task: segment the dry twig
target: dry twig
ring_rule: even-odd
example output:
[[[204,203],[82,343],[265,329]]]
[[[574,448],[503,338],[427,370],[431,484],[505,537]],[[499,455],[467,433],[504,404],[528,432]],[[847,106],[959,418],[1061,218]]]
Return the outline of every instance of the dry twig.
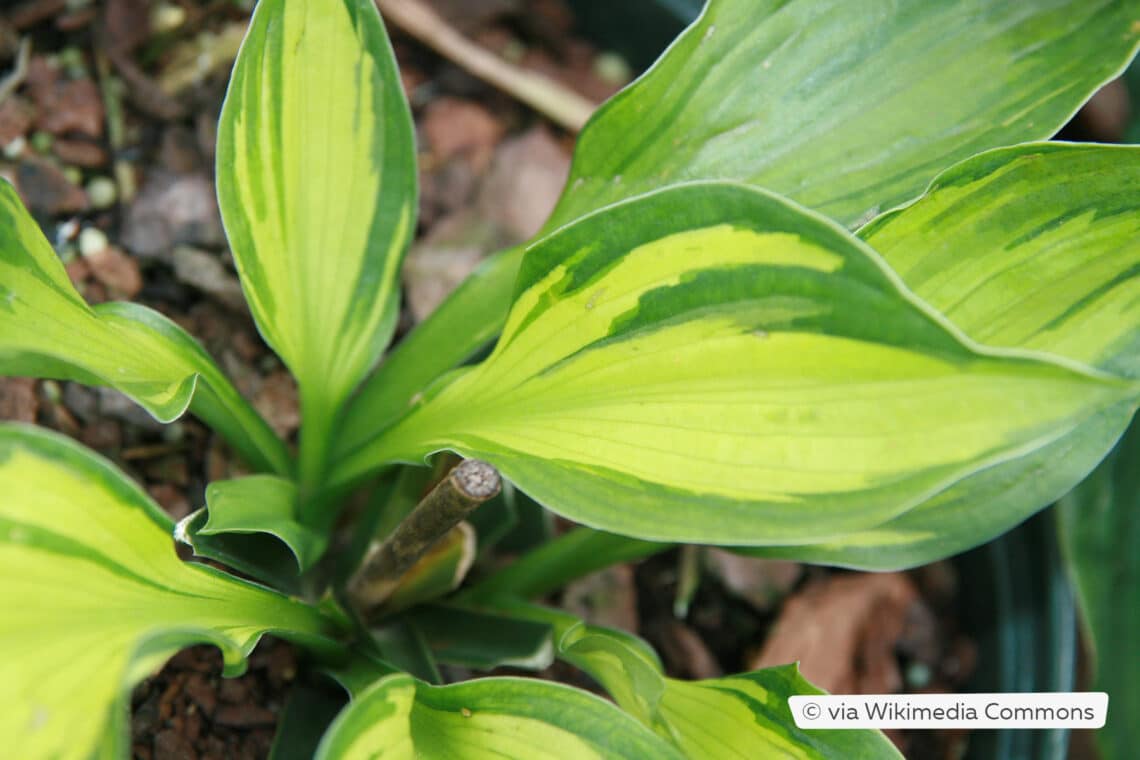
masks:
[[[458,465],[420,502],[383,543],[373,545],[347,587],[349,599],[358,610],[365,612],[378,606],[396,589],[402,576],[437,542],[478,506],[500,493],[501,481],[498,471],[491,465],[480,460],[468,459]]]
[[[398,27],[477,77],[504,91],[538,111],[560,125],[575,132],[581,129],[595,109],[595,104],[548,77],[516,67],[462,36],[433,10],[420,0],[378,0],[378,5],[386,21]]]

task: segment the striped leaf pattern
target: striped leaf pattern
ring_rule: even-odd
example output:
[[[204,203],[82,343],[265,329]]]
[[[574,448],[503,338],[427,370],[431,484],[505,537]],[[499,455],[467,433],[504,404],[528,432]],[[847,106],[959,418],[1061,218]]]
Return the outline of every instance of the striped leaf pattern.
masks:
[[[796,543],[878,525],[972,472],[1049,444],[1100,409],[1134,398],[1137,386],[1050,362],[978,350],[903,289],[877,256],[835,225],[762,191],[725,183],[698,183],[668,189],[604,210],[543,240],[529,250],[505,330],[491,357],[424,402],[388,432],[341,463],[345,480],[389,460],[414,461],[445,447],[492,461],[523,490],[556,512],[595,527],[648,539],[743,544]]]
[[[0,574],[5,579],[0,586],[0,676],[7,692],[0,720],[6,756],[30,760],[85,760],[99,747],[116,757],[125,756],[130,743],[124,725],[130,688],[183,646],[208,642],[220,647],[229,672],[240,672],[246,655],[266,630],[282,630],[316,646],[329,646],[322,617],[307,606],[202,566],[185,564],[177,558],[170,540],[171,522],[147,496],[107,462],[59,435],[28,427],[0,425]]]
[[[259,468],[287,474],[291,465],[286,448],[256,411],[240,396],[209,356],[186,332],[162,315],[134,303],[105,303],[91,309],[74,289],[59,258],[23,206],[11,185],[0,179],[0,373],[71,380],[112,387],[131,397],[162,423],[175,420],[189,408],[224,435],[249,462]]]
[[[401,259],[415,227],[416,190],[415,151],[410,118],[390,46],[372,0],[262,0],[257,7],[233,72],[219,127],[217,173],[222,215],[251,311],[264,337],[298,378],[307,426],[322,440],[340,403],[378,359],[393,332],[399,296],[397,278]]]
[[[971,159],[941,175],[920,200],[871,224],[860,233],[922,298],[936,307],[973,338],[988,345],[1044,351],[1128,378],[1140,378],[1140,148],[1043,142],[993,151]],[[879,527],[821,546],[771,549],[766,554],[879,569],[918,565],[965,549],[1001,533],[1062,496],[1097,465],[1130,422],[1136,404],[1127,401],[1094,414],[1069,435],[1032,453],[972,476],[914,510]]]
[[[380,757],[390,760],[628,760],[682,760],[687,757],[609,703],[589,693],[551,682],[514,678],[489,678],[441,687],[430,686],[403,674],[386,677],[353,701],[334,722],[318,749],[317,760],[351,760]]]
[[[858,234],[880,253],[908,286],[976,341],[993,346],[1033,349],[1059,355],[1121,376],[1140,378],[1140,147],[1050,143],[1029,144],[991,151],[964,162],[941,175],[921,198],[907,208],[883,216]]]
[[[674,182],[691,179],[738,179],[774,190],[849,225],[912,198],[943,168],[988,148],[1052,136],[1097,88],[1123,70],[1140,45],[1139,0],[962,0],[948,4],[914,0],[855,2],[846,0],[714,0],[649,73],[606,104],[581,134],[568,186],[547,230],[605,205]]]
[[[980,150],[1052,136],[1097,88],[1127,66],[1140,40],[1138,0],[957,0],[953,2],[862,0],[710,0],[700,18],[671,46],[651,70],[600,108],[580,135],[569,180],[546,230],[552,230],[603,206],[683,180],[732,179],[770,189],[853,226],[918,195],[938,172]],[[492,258],[410,335],[367,383],[346,419],[345,446],[350,449],[405,411],[409,400],[444,372],[478,352],[501,328],[507,309],[487,306],[507,299],[523,258],[517,247]]]

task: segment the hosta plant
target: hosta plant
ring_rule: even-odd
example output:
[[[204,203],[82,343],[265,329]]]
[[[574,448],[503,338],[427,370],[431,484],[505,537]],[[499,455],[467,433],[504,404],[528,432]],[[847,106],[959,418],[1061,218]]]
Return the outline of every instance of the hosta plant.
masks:
[[[582,131],[565,191],[544,230],[526,245],[495,255],[429,319],[387,354],[399,308],[401,258],[416,229],[417,189],[412,124],[385,29],[371,0],[260,0],[234,68],[218,131],[217,184],[223,219],[253,320],[298,381],[304,423],[295,449],[276,436],[189,334],[137,303],[86,304],[10,186],[0,185],[0,371],[112,387],[167,423],[190,411],[223,436],[256,474],[208,485],[202,509],[175,525],[111,463],[56,434],[14,424],[0,427],[0,733],[12,758],[124,757],[129,688],[189,643],[215,643],[232,673],[264,632],[294,640],[352,699],[319,741],[319,757],[894,757],[881,733],[800,730],[792,723],[787,696],[815,692],[792,665],[695,683],[670,679],[644,642],[532,602],[577,576],[683,543],[724,545],[749,553],[871,569],[911,567],[987,541],[1068,492],[1110,451],[1140,399],[1140,148],[1045,142],[1097,88],[1127,65],[1140,39],[1138,0],[779,1],[713,0],[651,70],[601,108]],[[613,700],[544,680],[497,677],[442,684],[437,663],[543,668],[557,657],[590,674]],[[497,573],[470,567],[539,505],[582,526],[534,547]],[[288,710],[281,732],[304,735],[313,714]],[[177,559],[171,535],[212,564]]]

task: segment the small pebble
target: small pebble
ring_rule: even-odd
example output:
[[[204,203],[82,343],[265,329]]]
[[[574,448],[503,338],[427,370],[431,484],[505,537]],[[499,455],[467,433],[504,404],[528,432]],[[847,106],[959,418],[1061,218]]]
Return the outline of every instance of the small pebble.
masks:
[[[186,11],[181,6],[164,2],[155,7],[151,14],[151,24],[155,33],[162,33],[172,31],[182,26],[186,19]]]
[[[116,183],[110,178],[103,176],[95,176],[87,183],[86,189],[91,206],[95,209],[106,209],[114,205],[118,197],[118,191]]]
[[[628,63],[618,54],[611,52],[603,52],[595,58],[593,68],[596,75],[607,83],[615,85],[624,85],[632,79],[632,71]]]
[[[80,254],[86,258],[99,254],[107,248],[108,244],[107,235],[95,227],[86,227],[80,232],[78,241]]]
[[[27,141],[25,137],[21,135],[13,139],[3,147],[3,151],[4,157],[10,159],[16,159],[22,155],[27,146]]]
[[[164,441],[172,444],[180,442],[185,436],[185,427],[179,422],[176,421],[165,426],[162,431],[162,437]]]
[[[511,38],[503,47],[500,51],[500,55],[509,62],[518,63],[524,58],[527,52],[527,48],[521,41]]]
[[[32,148],[39,153],[44,154],[49,152],[54,141],[53,137],[50,133],[40,130],[33,133],[31,140]]]
[[[922,689],[930,683],[932,676],[931,670],[925,663],[915,661],[911,663],[907,668],[905,674],[905,679],[908,686],[915,689]]]
[[[80,49],[73,47],[67,47],[58,54],[57,59],[58,63],[64,70],[70,79],[78,79],[86,77],[88,73],[86,69],[83,53]]]
[[[81,228],[78,219],[72,218],[61,223],[57,226],[56,230],[54,247],[58,250],[62,250],[67,244],[75,238]]]
[[[62,391],[58,382],[54,380],[44,380],[41,384],[41,390],[45,398],[52,404],[58,404],[62,397]]]

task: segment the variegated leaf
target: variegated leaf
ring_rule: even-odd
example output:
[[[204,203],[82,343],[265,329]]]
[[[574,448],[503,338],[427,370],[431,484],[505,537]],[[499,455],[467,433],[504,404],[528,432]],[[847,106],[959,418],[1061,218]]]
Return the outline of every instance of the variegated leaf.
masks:
[[[112,387],[131,397],[162,423],[175,420],[189,408],[227,438],[252,465],[284,474],[290,472],[291,462],[285,446],[253,408],[237,392],[209,356],[185,331],[158,313],[134,303],[107,303],[91,308],[74,289],[59,259],[8,183],[0,179],[0,373],[71,380]]]
[[[597,213],[544,239],[530,249],[503,335],[491,357],[424,401],[401,422],[343,461],[336,477],[347,480],[390,461],[414,461],[445,447],[486,459],[540,503],[581,523],[641,538],[739,544],[797,543],[879,525],[974,472],[1047,446],[1102,409],[1136,399],[1137,385],[1039,359],[979,350],[904,289],[877,256],[840,228],[775,196],[736,184],[696,183],[668,189]]]
[[[231,77],[219,127],[217,169],[221,211],[251,311],[263,335],[299,379],[304,417],[301,468],[306,483],[319,478],[329,431],[340,404],[376,362],[393,333],[399,294],[397,275],[402,257],[415,227],[416,191],[415,153],[410,116],[387,37],[372,0],[260,0]]]

